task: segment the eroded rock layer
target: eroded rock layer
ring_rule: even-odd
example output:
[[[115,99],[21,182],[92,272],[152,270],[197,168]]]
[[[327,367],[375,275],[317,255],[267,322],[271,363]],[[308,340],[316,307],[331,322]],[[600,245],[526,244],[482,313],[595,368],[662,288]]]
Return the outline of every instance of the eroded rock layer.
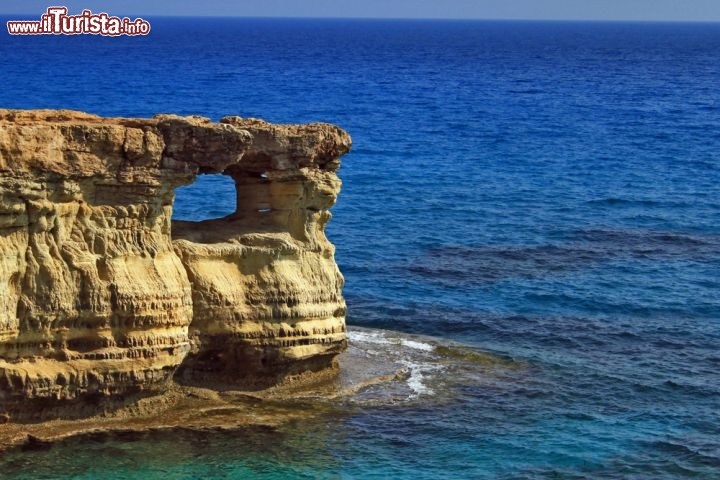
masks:
[[[0,401],[7,410],[26,400],[54,401],[159,391],[181,366],[181,378],[195,382],[215,376],[228,383],[267,384],[286,374],[326,368],[345,345],[343,282],[324,230],[341,184],[336,175],[340,157],[350,149],[350,137],[338,128],[327,124],[273,125],[260,120],[226,117],[216,124],[205,118],[162,115],[149,119],[107,119],[77,112],[0,110]],[[232,176],[237,186],[237,212],[223,218],[201,222],[171,222],[174,188],[192,183],[197,174],[217,173]]]

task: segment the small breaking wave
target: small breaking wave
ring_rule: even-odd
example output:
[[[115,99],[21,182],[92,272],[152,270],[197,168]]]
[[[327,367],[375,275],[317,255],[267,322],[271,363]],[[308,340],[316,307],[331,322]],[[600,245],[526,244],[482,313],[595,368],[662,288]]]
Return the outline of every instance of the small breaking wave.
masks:
[[[429,396],[434,394],[434,390],[428,386],[432,375],[441,372],[443,368],[439,361],[439,357],[433,353],[437,347],[428,341],[423,341],[419,339],[406,337],[399,333],[387,331],[352,328],[348,333],[348,337],[351,350],[355,350],[354,354],[367,357],[369,356],[396,366],[401,374],[396,377],[402,380],[407,388],[406,399],[414,399],[420,396]]]
[[[401,339],[401,343],[405,346],[411,348],[424,351],[432,351],[436,348],[429,344],[412,340],[405,339]]]
[[[434,390],[428,386],[431,374],[436,374],[443,369],[441,366],[427,363],[419,363],[407,360],[400,362],[407,368],[408,374],[406,381],[407,385],[413,392],[408,399],[413,399],[423,395],[434,395]]]
[[[369,371],[376,375],[382,375],[394,381],[372,384],[355,395],[351,401],[362,403],[394,403],[432,398],[435,402],[451,399],[453,390],[459,387],[463,388],[490,380],[497,371],[516,371],[523,364],[472,347],[447,340],[386,330],[350,327],[348,331],[349,349],[341,358],[341,375],[352,375],[367,376]]]

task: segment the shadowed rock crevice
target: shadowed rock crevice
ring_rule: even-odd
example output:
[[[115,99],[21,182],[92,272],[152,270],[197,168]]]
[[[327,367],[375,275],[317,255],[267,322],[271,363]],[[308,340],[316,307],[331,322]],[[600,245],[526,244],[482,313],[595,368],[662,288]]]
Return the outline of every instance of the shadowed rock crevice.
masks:
[[[351,138],[340,129],[327,124],[275,125],[258,120],[227,117],[215,124],[204,118],[160,115],[150,119],[107,119],[77,112],[0,110],[0,403],[14,415],[23,415],[21,405],[54,407],[72,401],[160,392],[182,364],[178,379],[195,383],[211,379],[234,385],[269,385],[289,375],[332,367],[334,356],[345,347],[343,280],[334,261],[334,249],[323,233],[341,184],[336,173],[340,156],[348,151]],[[232,176],[237,188],[237,209],[231,216],[199,222],[171,221],[175,187],[191,184],[198,173],[217,173]]]

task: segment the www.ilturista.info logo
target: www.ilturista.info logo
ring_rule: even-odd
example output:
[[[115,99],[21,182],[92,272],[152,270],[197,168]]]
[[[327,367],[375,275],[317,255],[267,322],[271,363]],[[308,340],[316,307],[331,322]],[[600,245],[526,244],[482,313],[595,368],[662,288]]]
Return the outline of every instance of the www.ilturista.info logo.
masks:
[[[131,35],[147,35],[150,31],[150,23],[140,18],[131,21],[128,17],[121,19],[115,16],[110,16],[106,13],[94,14],[89,10],[85,10],[79,15],[67,15],[67,7],[49,7],[46,14],[42,15],[40,21],[7,21],[8,32],[12,35],[32,35],[63,34],[67,35],[82,34],[89,34],[110,36]]]

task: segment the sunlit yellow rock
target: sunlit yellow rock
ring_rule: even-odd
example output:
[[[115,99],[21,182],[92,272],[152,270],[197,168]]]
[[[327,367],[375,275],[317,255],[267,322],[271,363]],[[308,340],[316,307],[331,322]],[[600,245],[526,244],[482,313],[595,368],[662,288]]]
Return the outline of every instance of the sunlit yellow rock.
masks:
[[[340,157],[350,149],[350,138],[343,130],[327,124],[275,125],[258,120],[227,117],[216,124],[205,118],[159,115],[151,119],[103,118],[78,112],[0,110],[0,403],[10,412],[31,400],[39,404],[161,391],[179,368],[178,379],[186,382],[220,381],[228,383],[266,385],[294,373],[331,367],[335,355],[345,347],[345,305],[341,292],[343,282],[324,230],[341,184],[336,175]],[[218,173],[232,176],[237,186],[237,211],[228,217],[196,223],[171,221],[175,187],[190,184],[201,173]]]

